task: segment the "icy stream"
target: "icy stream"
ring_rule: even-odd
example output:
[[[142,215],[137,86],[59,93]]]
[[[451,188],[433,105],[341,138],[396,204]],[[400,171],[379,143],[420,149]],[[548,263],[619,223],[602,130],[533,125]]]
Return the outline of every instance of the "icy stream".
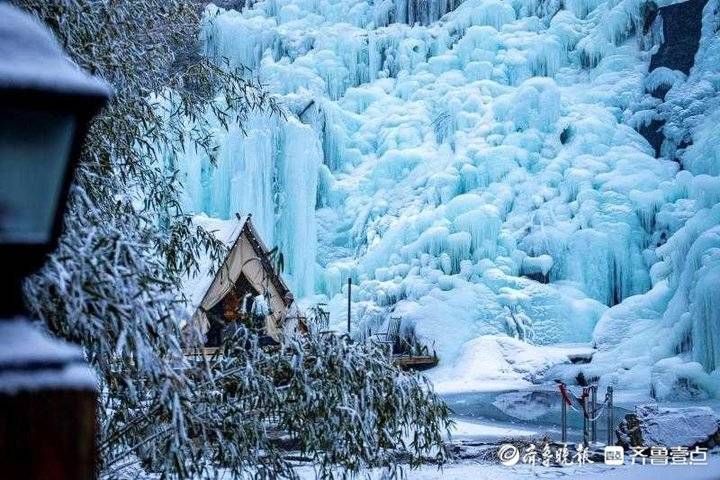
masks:
[[[392,315],[402,316],[404,331],[415,330],[442,359],[430,376],[445,392],[483,390],[488,384],[522,386],[562,378],[573,385],[579,373],[647,399],[694,399],[720,395],[720,158],[720,46],[716,0],[705,7],[699,48],[691,74],[659,68],[648,75],[649,61],[662,42],[662,16],[647,24],[647,4],[639,0],[430,0],[262,0],[238,12],[208,8],[207,52],[251,68],[286,105],[287,119],[254,116],[244,137],[237,129],[223,134],[217,168],[196,153],[181,159],[189,210],[224,219],[251,212],[268,245],[278,245],[286,256],[286,274],[295,291],[310,301],[328,301],[335,327],[343,325],[347,277],[354,279],[352,314],[356,331],[377,330]],[[597,348],[591,363],[570,364],[561,343],[582,343]],[[660,158],[637,130],[660,118],[665,126]],[[661,87],[669,91],[662,99],[650,95]]]
[[[458,432],[460,436],[471,438],[478,433],[464,423],[488,423],[499,428],[512,429],[530,429],[534,432],[533,436],[537,438],[546,435],[550,438],[557,439],[561,438],[560,426],[561,420],[559,396],[556,390],[539,390],[535,391],[515,391],[498,393],[494,392],[450,395],[443,397],[455,414],[456,420],[462,424]],[[582,440],[582,414],[570,411],[567,418],[568,424],[568,441],[573,442]],[[603,410],[603,415],[598,419],[596,428],[597,438],[603,441],[607,438],[607,418]],[[634,410],[617,405],[614,409],[614,419],[618,422]],[[499,440],[503,437],[499,435],[495,440]]]

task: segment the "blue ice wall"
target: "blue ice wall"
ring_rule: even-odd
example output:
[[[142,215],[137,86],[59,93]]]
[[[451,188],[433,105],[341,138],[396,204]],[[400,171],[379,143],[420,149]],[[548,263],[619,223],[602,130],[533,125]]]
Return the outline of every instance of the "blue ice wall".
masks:
[[[710,294],[716,277],[715,211],[720,200],[717,131],[717,71],[716,0],[707,2],[696,68],[687,75],[672,70],[647,76],[650,59],[662,41],[662,28],[647,25],[639,0],[480,0],[452,1],[266,0],[238,12],[208,9],[207,52],[249,67],[287,107],[288,119],[252,118],[243,137],[237,130],[221,135],[219,164],[212,168],[205,159],[189,154],[185,160],[188,206],[221,218],[252,211],[268,243],[280,245],[290,259],[288,272],[301,295],[317,294],[330,304],[333,321],[344,321],[344,283],[353,277],[353,316],[366,327],[378,327],[391,314],[401,314],[452,365],[478,335],[515,335],[539,345],[593,341],[601,350],[587,371],[623,387],[643,378],[648,391],[671,392],[689,378],[705,392],[713,391],[710,372],[718,370],[718,304]],[[662,116],[668,120],[660,158],[638,131]],[[650,94],[659,84],[670,88],[663,102]]]

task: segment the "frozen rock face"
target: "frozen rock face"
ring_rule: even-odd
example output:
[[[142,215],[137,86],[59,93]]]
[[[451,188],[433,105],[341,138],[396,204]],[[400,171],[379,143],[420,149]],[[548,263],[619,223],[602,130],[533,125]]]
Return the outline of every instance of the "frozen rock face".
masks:
[[[648,40],[659,44],[651,58],[648,75],[645,81],[646,91],[654,98],[664,101],[668,92],[675,84],[684,82],[693,67],[701,36],[703,20],[703,10],[708,0],[691,0],[658,8],[653,0],[643,3],[642,11],[644,15],[643,34]],[[665,138],[664,129],[666,117],[655,109],[642,111],[637,117],[637,129],[653,147],[657,155],[661,154],[663,142]]]
[[[702,445],[711,448],[717,444],[716,437],[720,441],[720,423],[711,408],[705,407],[671,408],[659,408],[655,405],[645,405],[636,408],[635,414],[628,414],[618,428],[617,434],[619,442],[626,446],[665,446],[669,448],[679,446],[692,447]]]
[[[268,0],[249,4],[240,12],[208,9],[207,52],[249,67],[286,103],[288,119],[253,119],[246,137],[231,131],[220,145],[224,155],[215,169],[204,158],[184,158],[190,209],[225,218],[252,210],[268,243],[282,245],[292,284],[303,295],[317,294],[330,304],[332,323],[343,329],[347,278],[354,279],[352,311],[356,332],[379,328],[392,311],[440,353],[442,372],[462,371],[485,335],[505,335],[538,345],[595,341],[601,350],[585,368],[587,377],[661,396],[687,388],[687,396],[715,394],[719,361],[718,302],[710,293],[718,274],[714,228],[718,222],[720,158],[712,106],[717,82],[716,0],[706,5],[695,67],[689,75],[669,70],[647,77],[649,61],[662,40],[646,22],[645,3],[635,0],[605,1],[467,0],[368,2],[361,0]],[[662,116],[668,118],[661,158],[637,130]],[[647,91],[670,85],[664,102]]]
[[[594,337],[600,351],[595,355],[588,374],[601,377],[601,382],[612,382],[626,389],[649,391],[657,399],[688,399],[719,395],[720,339],[720,312],[716,290],[720,280],[719,231],[720,215],[719,194],[720,154],[719,131],[720,99],[717,90],[720,86],[720,39],[716,33],[720,24],[717,0],[709,0],[703,10],[701,35],[694,65],[688,75],[666,71],[661,76],[670,87],[663,102],[653,111],[665,122],[663,155],[680,163],[684,170],[676,174],[671,186],[679,195],[662,199],[654,206],[652,242],[656,244],[650,262],[651,290],[643,295],[631,298],[607,311],[596,328]],[[645,83],[658,83],[650,74]]]
[[[701,33],[700,25],[702,20],[703,10],[709,0],[689,0],[681,3],[669,5],[659,9],[659,13],[663,26],[663,40],[657,52],[651,59],[650,72],[659,67],[665,67],[671,70],[679,70],[687,75],[693,65],[699,42]]]

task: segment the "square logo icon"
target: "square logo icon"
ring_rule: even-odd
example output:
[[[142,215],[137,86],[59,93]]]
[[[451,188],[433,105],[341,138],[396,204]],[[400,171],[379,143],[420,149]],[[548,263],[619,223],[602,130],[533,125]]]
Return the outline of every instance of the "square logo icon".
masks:
[[[618,466],[624,464],[624,448],[621,446],[606,446],[604,449],[604,463],[607,465]]]

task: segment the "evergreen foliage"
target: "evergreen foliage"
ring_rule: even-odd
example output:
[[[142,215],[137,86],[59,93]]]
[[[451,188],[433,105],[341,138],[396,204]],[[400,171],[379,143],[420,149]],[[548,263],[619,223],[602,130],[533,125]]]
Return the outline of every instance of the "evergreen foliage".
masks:
[[[264,352],[251,332],[239,331],[225,347],[225,355],[190,362],[183,353],[180,328],[187,314],[180,287],[183,278],[198,271],[199,256],[207,254],[218,264],[227,250],[212,234],[194,225],[179,203],[182,186],[173,167],[174,155],[192,147],[213,155],[216,150],[214,123],[241,125],[253,110],[283,115],[279,106],[247,71],[215,63],[202,55],[204,23],[202,4],[180,0],[14,0],[50,26],[77,65],[109,81],[116,91],[111,105],[95,119],[82,156],[60,245],[43,270],[27,283],[27,302],[55,334],[81,344],[98,374],[100,391],[98,440],[103,478],[129,478],[146,471],[173,478],[207,478],[223,467],[235,477],[256,476],[263,478],[294,477],[280,438],[290,438],[292,446],[315,461],[321,478],[345,477],[365,466],[385,466],[395,473],[400,451],[414,464],[430,453],[442,461],[446,455],[440,432],[449,425],[448,410],[421,377],[402,373],[371,346],[353,344],[344,338],[328,335],[288,339],[278,351]]]

